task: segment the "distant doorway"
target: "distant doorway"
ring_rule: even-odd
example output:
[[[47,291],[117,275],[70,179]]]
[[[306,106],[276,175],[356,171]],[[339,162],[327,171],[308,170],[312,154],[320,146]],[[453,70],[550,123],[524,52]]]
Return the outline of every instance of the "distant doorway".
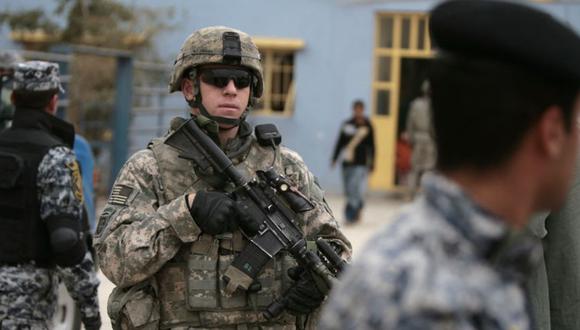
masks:
[[[396,131],[397,135],[395,170],[395,186],[407,186],[407,178],[410,168],[411,149],[409,145],[402,140],[402,135],[406,127],[406,122],[410,106],[413,100],[422,95],[421,87],[423,82],[427,79],[429,66],[432,60],[424,58],[417,58],[403,57],[401,60],[401,76],[399,94],[399,112]]]
[[[377,190],[398,190],[402,185],[396,182],[396,155],[398,131],[402,128],[406,117],[399,112],[402,108],[406,113],[410,101],[420,86],[422,78],[426,75],[426,63],[423,59],[428,59],[434,57],[434,52],[429,35],[429,13],[413,12],[377,12],[375,24],[375,44],[373,60],[371,119],[375,128],[376,158],[375,169],[369,179],[370,189]]]

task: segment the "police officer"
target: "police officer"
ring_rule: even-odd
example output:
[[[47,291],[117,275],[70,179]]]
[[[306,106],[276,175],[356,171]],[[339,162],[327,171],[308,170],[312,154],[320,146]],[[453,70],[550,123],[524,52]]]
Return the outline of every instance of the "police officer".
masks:
[[[515,2],[454,0],[439,4],[431,13],[430,26],[433,42],[439,46],[438,55],[432,64],[430,80],[432,89],[433,117],[438,156],[435,173],[427,175],[422,183],[423,195],[393,219],[389,226],[376,235],[343,276],[331,295],[322,316],[321,329],[534,329],[527,298],[521,286],[541,254],[541,244],[524,229],[534,211],[557,208],[564,202],[573,175],[579,144],[578,116],[580,112],[580,69],[577,64],[580,53],[580,38],[566,26],[543,12]]]
[[[57,63],[33,61],[17,64],[14,74],[12,100],[15,110],[13,126],[0,134],[0,329],[52,329],[50,323],[56,308],[58,281],[62,280],[79,307],[82,321],[86,329],[99,329],[101,325],[97,293],[98,281],[91,256],[87,251],[81,228],[81,214],[83,198],[79,170],[72,148],[74,129],[71,125],[55,117],[60,86]]]
[[[314,326],[315,318],[313,314],[325,298],[312,280],[300,281],[296,287],[285,271],[295,264],[286,254],[278,254],[260,273],[252,290],[238,290],[231,294],[227,292],[222,276],[235,257],[248,244],[238,228],[250,232],[256,229],[257,222],[240,212],[231,198],[224,193],[232,188],[219,176],[194,168],[194,163],[178,157],[177,150],[163,143],[185,119],[175,118],[167,136],[152,141],[147,148],[136,153],[125,164],[114,185],[108,202],[99,220],[95,241],[100,266],[103,272],[117,287],[109,299],[108,310],[114,326],[122,328],[223,329],[291,329]],[[298,154],[284,147],[274,148],[260,145],[245,118],[249,109],[263,93],[263,79],[259,51],[246,33],[226,27],[207,27],[193,32],[185,41],[174,63],[169,88],[171,92],[181,91],[197,124],[215,141],[244,175],[253,177],[256,171],[273,167],[275,171],[291,179],[300,191],[312,201],[315,208],[299,215],[308,238],[325,237],[347,258],[350,254],[350,244],[341,232],[324,199],[322,190]],[[263,311],[290,286],[294,287],[289,293],[288,312],[271,321],[264,319]]]

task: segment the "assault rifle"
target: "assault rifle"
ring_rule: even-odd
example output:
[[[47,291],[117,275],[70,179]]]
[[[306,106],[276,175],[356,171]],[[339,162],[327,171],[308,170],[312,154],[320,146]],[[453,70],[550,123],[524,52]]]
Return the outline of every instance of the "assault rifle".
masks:
[[[227,269],[222,278],[227,284],[225,291],[230,294],[237,290],[248,290],[266,263],[282,251],[286,251],[296,260],[298,264],[315,275],[319,289],[326,295],[329,291],[337,274],[343,269],[344,261],[327,242],[322,239],[316,241],[323,258],[308,249],[306,239],[297,219],[297,214],[311,210],[314,206],[288,179],[277,173],[271,168],[264,171],[257,171],[255,177],[251,179],[244,177],[233,165],[231,161],[212,139],[201,130],[193,118],[186,121],[164,142],[179,151],[179,157],[193,161],[202,172],[207,173],[212,171],[228,179],[236,187],[232,194],[234,199],[243,203],[251,217],[260,223],[259,232],[251,237],[244,233],[249,242]],[[267,308],[264,314],[268,318],[272,318],[280,314],[285,308],[287,301],[283,297]],[[272,148],[276,146],[273,139],[280,138],[274,126],[270,125],[274,130],[262,130],[261,136],[271,137]]]

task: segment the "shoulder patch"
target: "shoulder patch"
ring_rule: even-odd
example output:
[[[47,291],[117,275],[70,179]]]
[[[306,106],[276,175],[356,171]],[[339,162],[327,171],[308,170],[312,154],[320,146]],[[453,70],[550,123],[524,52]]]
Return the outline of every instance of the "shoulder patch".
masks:
[[[73,161],[65,165],[71,170],[72,180],[72,187],[75,198],[81,202],[82,204],[84,201],[83,191],[82,184],[82,179],[79,166],[77,161]]]
[[[120,185],[115,185],[112,189],[112,191],[109,199],[109,203],[112,204],[116,205],[127,206],[129,198],[132,194],[134,190],[133,188],[128,186],[119,184]]]

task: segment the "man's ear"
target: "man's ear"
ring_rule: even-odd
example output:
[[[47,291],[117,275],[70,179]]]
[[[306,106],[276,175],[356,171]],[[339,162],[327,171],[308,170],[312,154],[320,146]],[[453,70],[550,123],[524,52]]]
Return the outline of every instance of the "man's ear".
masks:
[[[56,114],[58,106],[58,93],[55,93],[50,99],[49,103],[47,106],[46,111],[51,114],[54,115]]]
[[[560,107],[555,105],[548,108],[540,117],[537,125],[540,147],[545,153],[545,154],[551,158],[556,158],[560,156],[563,151],[566,139],[567,131],[563,113]]]
[[[182,79],[181,84],[181,90],[185,98],[189,101],[193,100],[195,96],[194,91],[193,84],[192,80],[188,79]]]

